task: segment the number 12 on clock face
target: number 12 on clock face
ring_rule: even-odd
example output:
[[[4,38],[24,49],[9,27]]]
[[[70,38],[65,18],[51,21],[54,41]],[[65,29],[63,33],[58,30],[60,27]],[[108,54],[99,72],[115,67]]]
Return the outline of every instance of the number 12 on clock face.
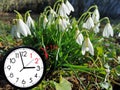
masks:
[[[5,56],[4,63],[4,73],[7,80],[10,84],[18,88],[24,88],[22,89],[34,87],[36,85],[42,80],[45,72],[45,67],[44,62],[40,55],[38,51],[33,48],[27,47],[20,47],[16,48],[12,50]]]

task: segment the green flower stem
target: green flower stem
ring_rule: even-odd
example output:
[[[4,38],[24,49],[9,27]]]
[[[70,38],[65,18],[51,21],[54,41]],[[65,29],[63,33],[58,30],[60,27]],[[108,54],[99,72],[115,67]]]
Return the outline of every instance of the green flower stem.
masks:
[[[78,20],[78,25],[80,22],[81,21],[85,22],[88,18],[89,17],[91,16],[91,12],[87,12],[83,14],[82,15]]]
[[[52,9],[51,6],[47,6],[44,10],[45,13],[47,10],[51,10]]]
[[[97,5],[95,5],[91,6],[87,11],[89,12],[91,9],[95,8],[96,10],[98,8]]]
[[[80,16],[79,20],[78,18],[78,23],[79,25],[80,21],[82,21],[84,17],[85,19],[85,16],[89,13],[87,12],[86,12],[81,15],[83,16]]]
[[[42,45],[45,50],[46,50],[46,49],[44,42],[44,38],[42,34]]]
[[[87,57],[92,60],[94,66],[95,64],[96,68],[98,68],[99,70],[99,68],[96,64],[94,59],[92,57],[88,56]]]
[[[59,7],[62,5],[58,4],[56,10],[57,15],[59,11]]]
[[[105,20],[107,20],[107,23],[110,23],[110,21],[108,17],[106,17],[102,18],[99,22],[99,23]]]
[[[103,67],[103,65],[99,56],[97,56],[96,62],[98,59],[99,62],[101,67]]]
[[[17,11],[15,10],[13,11],[17,14],[16,17],[18,19],[23,19],[22,15]]]
[[[62,2],[63,2],[63,0],[59,0],[54,4],[53,9],[54,11],[56,7],[58,7],[57,3],[58,4]]]
[[[89,33],[88,35],[89,31],[87,30],[82,30],[81,33],[84,32],[86,33],[86,37],[89,37]]]
[[[31,10],[28,10],[25,14],[25,23],[27,19],[27,16],[31,16],[30,15]]]

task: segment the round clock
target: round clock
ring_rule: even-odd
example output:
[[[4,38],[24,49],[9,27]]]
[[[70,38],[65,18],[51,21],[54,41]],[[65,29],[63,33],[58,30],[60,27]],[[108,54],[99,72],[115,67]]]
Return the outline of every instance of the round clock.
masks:
[[[36,49],[30,47],[22,46],[23,47],[18,47],[13,49],[5,56],[4,63],[4,73],[7,80],[10,84],[18,88],[25,89],[31,88],[38,84],[43,78],[45,71],[45,65],[43,60],[39,53]]]

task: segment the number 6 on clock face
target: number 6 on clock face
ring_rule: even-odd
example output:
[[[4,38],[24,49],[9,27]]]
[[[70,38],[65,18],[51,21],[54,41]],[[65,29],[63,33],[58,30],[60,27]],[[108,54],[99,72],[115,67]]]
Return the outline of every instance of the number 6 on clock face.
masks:
[[[43,78],[45,71],[45,67],[44,62],[40,55],[38,51],[33,48],[29,47],[24,47],[26,46],[22,47],[15,48],[12,50],[5,56],[4,61],[4,73],[7,80],[10,84],[18,88],[27,89],[27,88],[31,88],[38,84]]]

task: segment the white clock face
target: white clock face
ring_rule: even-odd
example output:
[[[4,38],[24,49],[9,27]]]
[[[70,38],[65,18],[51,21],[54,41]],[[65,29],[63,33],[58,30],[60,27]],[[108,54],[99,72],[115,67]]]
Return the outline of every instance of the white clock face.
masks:
[[[25,47],[20,47],[18,48],[17,48],[13,50],[9,53],[5,59],[4,68],[4,72],[7,79],[11,84],[19,88],[28,88],[33,86],[39,83],[39,82],[42,78],[44,73],[44,64],[42,59],[38,53],[33,49]]]

